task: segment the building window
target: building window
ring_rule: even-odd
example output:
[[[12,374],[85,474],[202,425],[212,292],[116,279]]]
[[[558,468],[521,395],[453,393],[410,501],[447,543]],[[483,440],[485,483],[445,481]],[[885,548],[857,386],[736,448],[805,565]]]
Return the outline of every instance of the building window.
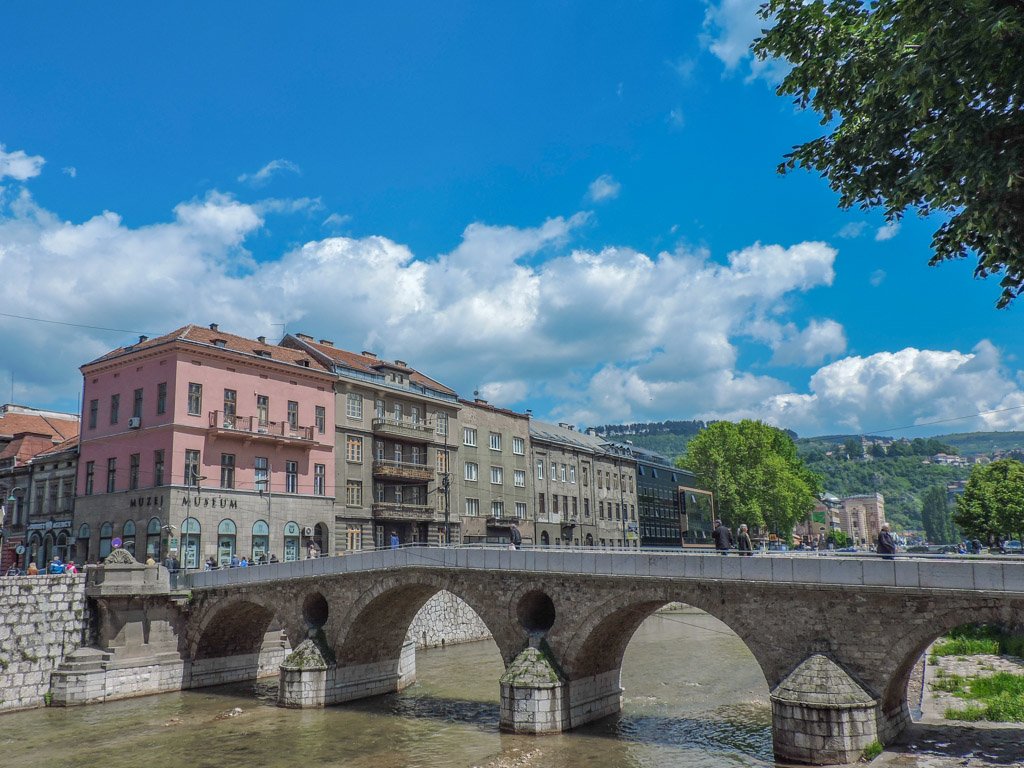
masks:
[[[188,414],[197,416],[201,414],[202,404],[202,384],[198,383],[190,382],[188,392]]]
[[[491,450],[497,451],[501,451],[501,434],[499,433],[491,432],[489,435],[489,446]]]
[[[116,466],[117,460],[115,456],[111,458],[108,458],[107,479],[106,489],[108,493],[114,492],[116,488]]]
[[[256,395],[256,403],[258,426],[266,427],[269,423],[269,396],[265,395]]]
[[[110,424],[113,425],[118,423],[119,417],[119,403],[120,397],[118,393],[111,396],[110,405]]]
[[[357,393],[348,393],[346,403],[346,414],[348,418],[360,420],[363,418],[363,399],[361,395]]]
[[[578,514],[578,500],[575,496],[571,498],[572,506],[572,514],[573,518],[576,518]]]
[[[515,502],[515,514],[518,519],[525,519],[527,515],[527,504],[524,502]]]
[[[137,490],[139,486],[140,454],[135,453],[130,455],[130,464],[129,487],[130,490]]]
[[[564,464],[560,464],[560,479],[563,483],[567,481],[567,466]]]
[[[403,416],[403,404],[396,402],[393,405],[393,418],[396,422],[401,423]]]
[[[504,507],[503,502],[504,501],[496,500],[491,502],[491,516],[498,518],[503,518]]]
[[[635,505],[630,504],[630,519],[635,521],[636,519]]]
[[[97,425],[98,407],[99,400],[97,399],[90,400],[89,408],[88,425],[89,429],[95,429]]]
[[[154,450],[154,475],[153,486],[162,486],[164,483],[164,449]]]
[[[502,467],[498,467],[492,466],[490,472],[490,480],[491,484],[495,484],[499,485],[503,483],[503,471]]]
[[[326,426],[326,408],[323,406],[315,406],[315,423],[318,434],[325,434]]]
[[[583,502],[584,517],[589,519],[590,515],[590,511],[589,498],[584,497]]]
[[[299,559],[300,545],[300,529],[297,523],[290,521],[284,526],[284,562],[295,561]]]
[[[557,466],[558,466],[556,462],[552,461],[550,467],[550,478],[553,482],[557,480]]]
[[[230,489],[234,488],[235,462],[235,454],[221,453],[221,463],[220,488]]]
[[[159,416],[166,412],[167,391],[167,382],[162,382],[158,384],[158,387],[156,412]]]
[[[346,481],[346,505],[356,507],[362,506],[363,492],[363,486],[361,481],[352,479]]]
[[[355,463],[362,463],[363,459],[362,455],[363,445],[363,441],[362,437],[348,435],[346,442],[346,458],[348,462]]]
[[[586,488],[589,484],[589,474],[587,466],[583,466],[581,469],[582,475],[582,485]]]
[[[85,486],[84,495],[92,495],[94,491],[95,461],[86,461]]]
[[[134,390],[133,397],[133,408],[132,417],[141,418],[143,414],[142,412],[143,408],[143,395],[144,391],[143,388],[138,388]]]
[[[185,464],[184,481],[186,486],[195,487],[199,485],[200,471],[200,451],[196,450],[185,450]]]
[[[473,498],[467,498],[465,501],[465,512],[466,516],[473,517],[479,516],[479,499]]]
[[[129,552],[134,558],[136,546],[135,539],[137,532],[136,526],[134,520],[129,520],[124,523],[122,531],[122,542],[121,547]]]
[[[375,414],[376,418],[383,419],[385,415],[385,401],[382,399],[377,399],[375,402]]]
[[[552,513],[556,515],[559,513],[559,496],[556,494],[551,494],[552,508]]]
[[[100,528],[100,538],[99,555],[101,559],[107,557],[111,552],[111,541],[113,534],[113,525],[109,522],[104,522]]]
[[[266,521],[259,520],[254,523],[252,528],[251,549],[251,554],[252,562],[258,564],[266,563],[269,553],[269,540],[270,528]]]
[[[440,448],[437,452],[437,473],[447,474],[449,470],[449,456],[447,451]]]
[[[545,495],[542,493],[538,493],[538,515],[546,515],[545,502]]]
[[[537,480],[544,480],[544,460],[538,459],[536,463],[536,470]]]
[[[269,476],[269,461],[267,457],[254,457],[254,486],[255,490],[261,493],[270,491]]]
[[[526,474],[525,470],[520,470],[516,469],[514,472],[514,485],[517,487],[526,487]]]
[[[438,412],[436,415],[436,434],[444,436],[448,436],[448,415],[443,412]]]
[[[410,410],[410,418],[413,424],[419,424],[421,421],[420,407],[413,405]]]
[[[347,551],[360,551],[362,548],[362,529],[359,527],[349,527],[347,530]]]
[[[314,464],[314,494],[322,496],[325,495],[325,464]]]
[[[512,449],[514,454],[519,455],[525,455],[525,439],[521,437],[513,437]]]
[[[477,429],[470,427],[464,427],[463,434],[464,445],[469,446],[477,446]]]
[[[600,519],[604,519],[605,515],[604,510],[604,503],[603,501],[599,501],[599,505],[598,510]]]
[[[570,465],[569,470],[569,482],[575,484],[576,482],[576,469],[575,465]]]
[[[298,463],[295,461],[285,461],[286,485],[285,491],[288,493],[298,493]]]
[[[237,391],[230,389],[224,389],[223,416],[223,423],[226,428],[234,428],[237,409]]]
[[[298,402],[294,401],[288,401],[287,408],[287,418],[290,429],[294,430],[298,430]]]
[[[599,489],[603,489],[603,478],[601,469],[596,471],[597,487]]]
[[[478,465],[473,462],[465,462],[464,475],[466,481],[477,481],[478,477]]]

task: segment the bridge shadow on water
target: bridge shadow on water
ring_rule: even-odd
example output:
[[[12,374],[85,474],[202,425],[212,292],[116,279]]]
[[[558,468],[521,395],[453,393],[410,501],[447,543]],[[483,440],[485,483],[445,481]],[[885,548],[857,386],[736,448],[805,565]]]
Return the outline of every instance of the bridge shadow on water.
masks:
[[[887,745],[886,751],[898,756],[909,755],[960,758],[960,765],[973,765],[975,760],[984,765],[1024,766],[1024,728],[1019,724],[983,724],[961,725],[949,723],[911,723],[893,745]]]

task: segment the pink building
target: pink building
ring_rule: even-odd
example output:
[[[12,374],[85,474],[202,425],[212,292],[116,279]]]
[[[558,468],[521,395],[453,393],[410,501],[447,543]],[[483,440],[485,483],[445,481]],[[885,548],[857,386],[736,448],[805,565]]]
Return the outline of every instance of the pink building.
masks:
[[[104,558],[119,543],[142,561],[178,553],[186,567],[200,567],[210,556],[222,563],[233,557],[295,559],[315,551],[330,552],[335,486],[333,376],[307,353],[225,333],[212,323],[208,328],[189,325],[162,336],[117,349],[81,367],[84,389],[75,515],[76,551],[81,561]]]

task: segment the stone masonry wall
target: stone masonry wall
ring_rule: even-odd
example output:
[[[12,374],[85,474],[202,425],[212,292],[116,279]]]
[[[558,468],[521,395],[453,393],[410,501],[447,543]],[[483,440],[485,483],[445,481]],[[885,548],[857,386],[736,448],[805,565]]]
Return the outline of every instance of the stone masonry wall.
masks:
[[[84,576],[61,576],[0,577],[0,712],[42,706],[51,684],[51,671],[69,654],[81,645],[89,623]]]
[[[449,591],[441,591],[428,600],[416,615],[408,631],[407,639],[415,641],[417,648],[427,648],[490,639],[492,635],[478,615],[462,600]]]

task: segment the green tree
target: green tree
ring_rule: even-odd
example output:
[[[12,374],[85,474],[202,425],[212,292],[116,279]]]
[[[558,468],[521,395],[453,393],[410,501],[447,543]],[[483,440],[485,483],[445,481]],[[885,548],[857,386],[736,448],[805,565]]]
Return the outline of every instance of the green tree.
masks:
[[[738,423],[718,422],[709,426],[689,443],[686,455],[680,461],[680,465],[694,472],[703,485],[714,492],[717,515],[732,527],[744,523],[758,526],[783,535],[788,535],[796,524],[812,511],[821,487],[820,478],[808,470],[798,457],[793,439],[783,431],[757,421],[745,420]]]
[[[827,535],[827,540],[832,542],[835,548],[840,549],[847,547],[852,546],[853,542],[850,536],[838,529],[834,529]]]
[[[844,443],[844,449],[848,458],[851,459],[861,459],[864,455],[863,444],[858,438],[850,437]]]
[[[922,215],[941,211],[941,224],[933,236],[931,264],[975,254],[977,278],[1002,273],[999,307],[1004,307],[1024,290],[1024,47],[1024,4],[1016,0],[962,0],[945,4],[903,0],[768,0],[761,8],[761,17],[774,25],[752,46],[759,59],[783,58],[793,65],[777,92],[792,97],[800,108],[812,107],[831,132],[795,147],[778,169],[783,173],[798,166],[818,171],[838,194],[841,208],[883,206],[887,220],[898,221],[909,207]]]
[[[952,520],[945,488],[941,486],[931,486],[922,497],[922,509],[921,516],[927,539],[930,543],[945,544],[951,543],[958,537]]]
[[[954,521],[966,533],[987,542],[990,535],[1020,538],[1024,533],[1024,464],[1014,460],[1005,459],[974,468],[966,485],[964,493],[958,500]]]

